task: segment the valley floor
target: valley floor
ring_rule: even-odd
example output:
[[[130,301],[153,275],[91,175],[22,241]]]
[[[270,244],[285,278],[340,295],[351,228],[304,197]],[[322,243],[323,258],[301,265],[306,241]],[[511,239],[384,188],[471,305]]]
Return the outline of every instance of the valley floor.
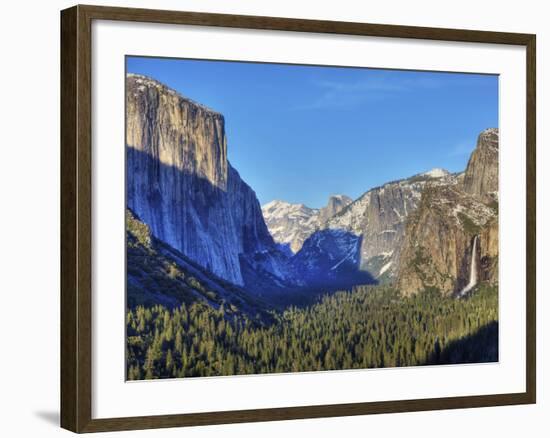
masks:
[[[132,380],[166,378],[352,369],[367,368],[490,362],[498,361],[498,288],[481,285],[469,298],[460,300],[443,296],[436,291],[428,291],[406,298],[401,297],[397,291],[387,286],[358,286],[348,293],[344,291],[325,296],[314,304],[302,307],[290,307],[281,312],[273,312],[273,322],[266,323],[224,306],[217,309],[200,302],[195,302],[171,309],[159,305],[147,306],[139,305],[127,311],[127,379]]]

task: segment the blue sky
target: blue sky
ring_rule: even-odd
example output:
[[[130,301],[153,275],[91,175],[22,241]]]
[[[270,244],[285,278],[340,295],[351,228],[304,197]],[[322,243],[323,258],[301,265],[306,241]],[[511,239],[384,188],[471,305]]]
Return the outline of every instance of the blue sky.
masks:
[[[127,71],[147,75],[160,81],[184,95],[222,113],[226,121],[229,160],[255,192],[262,204],[278,199],[314,207],[324,206],[330,194],[345,194],[355,199],[371,187],[438,167],[453,171],[463,171],[480,131],[490,127],[498,127],[498,77],[486,75],[290,65],[127,57]]]

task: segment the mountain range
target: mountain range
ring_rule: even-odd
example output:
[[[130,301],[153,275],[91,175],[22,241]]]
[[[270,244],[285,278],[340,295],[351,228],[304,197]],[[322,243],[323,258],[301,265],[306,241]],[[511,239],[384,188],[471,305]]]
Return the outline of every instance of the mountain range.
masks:
[[[326,221],[352,202],[352,199],[344,195],[333,195],[329,197],[327,205],[320,209],[309,208],[302,204],[292,204],[284,201],[274,200],[262,206],[262,212],[267,226],[275,241],[281,245],[281,247],[287,249],[287,254],[295,254],[301,249],[304,242],[312,233],[326,223]]]
[[[126,140],[127,168],[127,213],[134,227],[147,229],[153,246],[136,245],[134,234],[128,234],[129,254],[150,254],[155,260],[157,276],[170,276],[170,269],[192,276],[200,286],[195,287],[184,280],[169,283],[171,290],[182,290],[183,295],[208,301],[208,291],[220,299],[252,312],[253,303],[277,300],[291,302],[294,296],[351,287],[358,284],[392,283],[405,296],[430,288],[436,289],[446,295],[459,294],[469,282],[474,268],[478,280],[495,284],[498,280],[498,129],[489,129],[482,132],[464,172],[452,174],[442,169],[435,169],[370,189],[354,200],[344,195],[331,195],[325,207],[317,209],[277,200],[261,206],[254,191],[227,160],[227,140],[223,116],[148,77],[130,74],[126,78],[127,119]],[[151,297],[146,284],[156,284],[147,268],[140,266],[129,273],[129,298],[143,300],[166,294],[159,286]],[[180,292],[163,298],[166,304],[181,298]]]

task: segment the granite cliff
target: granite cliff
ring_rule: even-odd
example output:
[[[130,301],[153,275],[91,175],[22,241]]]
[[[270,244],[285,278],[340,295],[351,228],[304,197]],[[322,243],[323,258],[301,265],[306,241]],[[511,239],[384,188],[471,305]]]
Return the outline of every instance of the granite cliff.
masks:
[[[400,260],[400,268],[396,284],[398,288],[403,294],[408,295],[430,287],[440,290],[444,294],[460,294],[469,283],[472,268],[477,270],[475,277],[479,280],[494,284],[498,282],[498,129],[489,129],[480,134],[476,147],[472,154],[465,172],[444,184],[430,184],[425,187],[418,207],[408,220]],[[472,257],[476,258],[476,263],[472,263]]]
[[[253,266],[255,271],[281,281],[287,276],[281,254],[278,250],[265,224],[259,203],[253,190],[243,181],[227,159],[227,139],[222,115],[184,97],[160,83],[144,76],[129,74],[126,81],[127,90],[126,95],[127,120],[126,137],[127,167],[127,206],[150,227],[153,235],[219,277],[236,285],[245,285],[241,265]]]
[[[499,133],[498,129],[492,128],[484,131],[479,135],[476,147],[469,160],[464,176],[464,191],[470,194],[484,199],[485,201],[498,200],[498,177]]]
[[[345,195],[333,195],[329,197],[327,205],[319,210],[319,224],[323,225],[336,214],[343,210],[347,206],[352,203],[352,199]]]
[[[344,284],[349,283],[355,275],[357,282],[393,282],[399,267],[401,247],[404,237],[407,218],[417,208],[424,186],[431,181],[445,182],[453,176],[441,169],[434,170],[405,179],[391,182],[371,189],[320,224],[318,229],[305,240],[302,248],[291,261],[299,272],[305,272],[312,277],[324,278],[328,281],[333,281],[341,275],[345,278]]]

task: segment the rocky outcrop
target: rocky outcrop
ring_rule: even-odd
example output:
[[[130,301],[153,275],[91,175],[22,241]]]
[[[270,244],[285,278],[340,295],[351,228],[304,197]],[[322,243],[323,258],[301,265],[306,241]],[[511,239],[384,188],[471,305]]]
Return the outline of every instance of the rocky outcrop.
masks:
[[[481,197],[488,201],[498,199],[498,175],[499,133],[497,128],[491,128],[484,131],[479,135],[476,147],[469,160],[464,176],[464,191],[475,196]]]
[[[254,192],[240,177],[227,160],[227,142],[222,115],[186,98],[156,81],[140,75],[127,75],[127,111],[126,147],[127,155],[127,206],[147,224],[155,236],[221,278],[238,285],[244,284],[241,268],[242,261],[262,253],[272,254],[272,257],[264,257],[257,267],[277,276],[284,276],[274,242],[265,224],[259,203]]]
[[[400,246],[403,237],[405,221],[409,214],[416,208],[424,182],[403,180],[386,184],[380,187],[370,190],[342,212],[327,222],[326,227],[333,229],[345,229],[361,238],[359,269],[370,272],[376,279],[382,275],[391,276],[397,267],[397,263]]]
[[[498,283],[498,274],[499,236],[499,230],[498,211],[494,218],[492,218],[482,230],[480,236],[480,240],[484,245],[480,254],[480,280],[488,283],[494,285]],[[494,209],[494,204],[491,205]]]
[[[477,199],[464,193],[459,184],[434,187],[426,187],[422,194],[422,200],[418,208],[408,221],[400,261],[400,270],[396,286],[405,296],[429,288],[435,288],[446,294],[452,294],[462,290],[469,280],[472,254],[480,259],[494,254],[494,233],[486,234],[490,224],[496,223],[496,214],[493,209]],[[475,236],[479,236],[475,255],[472,250]],[[485,272],[476,278],[492,277],[493,273]],[[477,269],[485,270],[482,263],[476,263]]]
[[[329,197],[327,205],[319,210],[319,220],[320,224],[323,224],[348,205],[352,203],[352,199],[344,195],[333,195]]]
[[[208,181],[214,187],[226,191],[228,170],[227,153],[227,144],[224,119],[222,115],[182,96],[175,91],[154,80],[143,76],[128,74],[126,84],[126,146],[142,152],[164,165],[169,166],[180,172],[193,175]]]
[[[470,271],[473,265],[478,271],[475,279],[493,284],[498,282],[498,130],[489,128],[480,135],[476,148],[472,154],[465,173],[443,184],[427,184],[423,191],[420,204],[408,221],[400,259],[400,268],[396,284],[398,289],[406,296],[428,288],[437,289],[445,294],[456,294],[463,290],[473,276]],[[476,257],[476,263],[472,263],[472,257]],[[477,235],[477,244],[473,244]]]

